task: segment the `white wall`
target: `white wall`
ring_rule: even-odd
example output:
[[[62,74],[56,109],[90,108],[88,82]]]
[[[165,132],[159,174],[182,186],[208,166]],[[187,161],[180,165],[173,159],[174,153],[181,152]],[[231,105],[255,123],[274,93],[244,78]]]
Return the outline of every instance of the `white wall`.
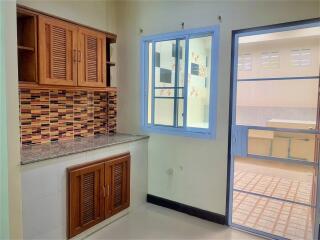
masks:
[[[96,0],[89,1],[77,0],[62,0],[57,1],[49,0],[44,0],[40,1],[36,0],[17,0],[17,3],[22,5],[36,9],[41,11],[47,13],[74,21],[92,27],[110,32],[115,32],[115,19],[114,2],[110,1]]]
[[[225,214],[226,204],[227,163],[229,97],[231,42],[231,30],[239,29],[310,18],[319,17],[319,3],[315,1],[208,1],[179,1],[122,1],[117,3],[118,47],[119,113],[119,130],[123,132],[140,133],[140,100],[139,53],[140,27],[145,35],[180,30],[181,22],[185,22],[185,28],[190,28],[210,26],[220,23],[220,54],[218,87],[217,136],[215,140],[206,140],[155,134],[151,134],[149,145],[149,170],[148,193],[221,214]],[[172,175],[168,175],[168,168],[174,170]],[[222,24],[217,19],[218,15],[222,15]]]
[[[17,51],[16,18],[16,8],[15,1],[4,1],[5,15],[4,19],[5,21],[5,64],[6,86],[7,120],[7,131],[8,153],[9,196],[10,239],[20,239],[22,236],[22,224],[21,201],[20,156],[19,125],[19,120],[18,87]]]

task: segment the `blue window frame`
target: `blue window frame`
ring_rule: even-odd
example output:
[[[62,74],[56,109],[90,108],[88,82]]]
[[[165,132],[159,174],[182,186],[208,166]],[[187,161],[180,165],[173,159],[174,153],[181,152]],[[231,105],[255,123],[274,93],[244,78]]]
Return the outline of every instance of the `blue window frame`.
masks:
[[[141,37],[141,81],[142,86],[141,97],[141,117],[142,127],[144,131],[207,138],[214,138],[216,133],[217,78],[219,43],[219,25],[214,27],[186,30],[175,32]]]

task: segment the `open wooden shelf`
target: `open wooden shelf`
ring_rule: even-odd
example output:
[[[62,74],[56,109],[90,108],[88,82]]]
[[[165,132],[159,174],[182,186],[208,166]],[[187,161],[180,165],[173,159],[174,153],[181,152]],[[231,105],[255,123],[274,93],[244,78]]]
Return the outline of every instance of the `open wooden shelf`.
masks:
[[[63,90],[67,90],[80,91],[78,90],[85,91],[106,92],[113,92],[117,91],[117,88],[113,87],[107,87],[103,88],[99,87],[86,87],[72,86],[46,85],[29,82],[19,82],[19,88],[38,89],[52,89]]]
[[[18,7],[17,10],[17,26],[18,58],[18,71],[19,81],[37,82],[37,48],[36,50],[37,42],[37,20],[36,15],[29,11]]]

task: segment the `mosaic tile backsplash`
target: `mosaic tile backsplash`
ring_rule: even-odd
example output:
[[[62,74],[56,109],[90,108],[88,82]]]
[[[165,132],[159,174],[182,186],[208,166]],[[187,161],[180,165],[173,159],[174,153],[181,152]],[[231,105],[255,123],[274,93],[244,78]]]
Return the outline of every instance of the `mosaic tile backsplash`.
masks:
[[[117,96],[116,92],[97,92],[91,91],[38,89],[20,89],[19,93],[20,99],[20,136],[22,144],[39,144],[73,139],[77,137],[85,137],[92,136],[96,134],[111,134],[116,132],[116,113],[117,115],[116,100]]]

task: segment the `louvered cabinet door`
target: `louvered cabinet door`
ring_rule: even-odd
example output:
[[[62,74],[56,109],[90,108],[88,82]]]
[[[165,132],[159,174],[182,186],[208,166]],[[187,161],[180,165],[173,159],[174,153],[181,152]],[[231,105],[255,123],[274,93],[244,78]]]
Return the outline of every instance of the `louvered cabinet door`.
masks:
[[[76,86],[77,82],[77,31],[78,27],[72,24],[52,18],[40,15],[38,23],[39,25],[39,79],[40,84],[59,85]]]
[[[69,211],[68,220],[68,238],[72,237],[100,222],[105,219],[105,187],[104,189],[105,181],[105,163],[98,163],[78,168],[72,168],[68,170],[68,181],[69,179],[68,188],[68,207]]]
[[[78,47],[79,51],[78,62],[78,86],[99,87],[106,87],[106,37],[104,33],[99,32],[80,27],[78,34]]]
[[[114,159],[106,162],[106,171],[105,169],[106,175],[107,189],[110,189],[110,193],[111,194],[107,193],[106,216],[108,217],[113,215],[119,212],[124,209],[129,207],[130,201],[130,156],[129,154]]]

